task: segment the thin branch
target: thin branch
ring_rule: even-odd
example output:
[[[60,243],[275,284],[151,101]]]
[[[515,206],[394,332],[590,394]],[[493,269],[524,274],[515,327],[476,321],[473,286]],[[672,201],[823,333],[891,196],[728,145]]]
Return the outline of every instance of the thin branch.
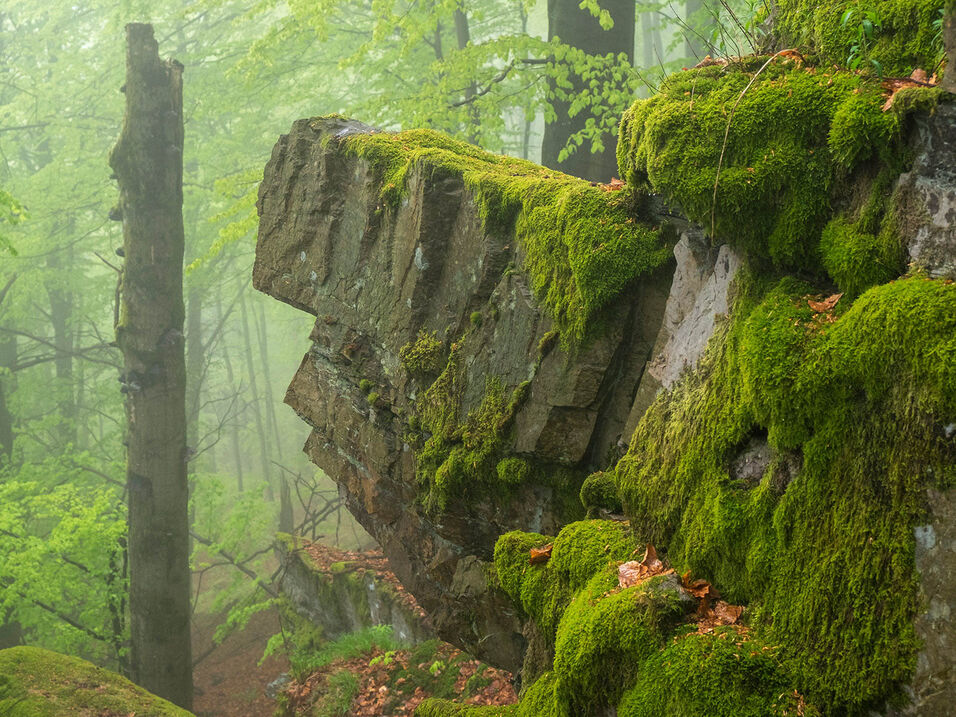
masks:
[[[515,66],[515,62],[513,60],[509,65],[504,68],[501,73],[494,78],[483,88],[472,95],[464,99],[451,104],[450,107],[454,108],[473,103],[479,98],[489,93],[495,85],[503,81]]]
[[[258,575],[229,553],[222,549],[217,547],[212,541],[190,530],[189,535],[195,540],[201,544],[210,548],[228,561],[235,567],[248,576],[272,598],[278,598],[278,593],[270,586],[263,581]]]

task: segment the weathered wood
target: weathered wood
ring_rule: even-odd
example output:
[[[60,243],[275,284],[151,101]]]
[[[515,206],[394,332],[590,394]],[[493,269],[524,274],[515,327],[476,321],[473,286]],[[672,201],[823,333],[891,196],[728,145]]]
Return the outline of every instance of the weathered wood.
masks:
[[[129,554],[130,566],[131,664],[132,679],[147,689],[188,709],[192,702],[192,687],[190,639],[186,449],[183,272],[182,168],[183,130],[182,101],[182,65],[174,60],[161,61],[151,25],[128,24],[127,37],[126,112],[122,132],[109,158],[119,183],[126,263],[123,271],[121,311],[115,333],[125,361],[124,386],[128,424]]]

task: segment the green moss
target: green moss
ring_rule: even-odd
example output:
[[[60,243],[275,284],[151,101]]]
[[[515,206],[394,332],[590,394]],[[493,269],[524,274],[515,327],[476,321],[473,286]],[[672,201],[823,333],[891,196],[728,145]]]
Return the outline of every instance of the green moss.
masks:
[[[525,459],[512,456],[504,459],[497,464],[496,471],[499,481],[507,485],[519,485],[526,482],[530,478],[533,468],[530,462]]]
[[[935,36],[934,20],[938,19],[943,0],[876,0],[856,4],[841,0],[778,0],[774,30],[788,46],[796,46],[818,53],[825,64],[846,65],[859,21],[851,19],[844,27],[841,23],[844,11],[850,7],[875,10],[882,26],[865,60],[873,59],[880,63],[886,76],[909,76],[914,69],[921,68],[931,74],[942,56],[942,49]]]
[[[368,394],[374,386],[373,382],[368,379],[362,378],[359,383],[359,388],[363,393]]]
[[[425,700],[419,705],[414,713],[416,717],[511,717],[516,714],[514,706],[469,706],[442,699],[430,698]]]
[[[445,364],[444,353],[444,346],[435,333],[420,331],[416,340],[405,345],[399,350],[399,357],[403,365],[411,374],[438,374]]]
[[[107,714],[136,714],[145,717],[185,717],[192,714],[154,695],[122,677],[83,660],[32,647],[17,647],[0,651],[0,714],[12,717],[54,717],[58,715],[70,715],[92,717]]]
[[[597,714],[603,707],[617,704],[623,692],[636,677],[643,662],[663,647],[666,633],[685,612],[674,590],[660,589],[665,578],[653,578],[639,587],[618,591],[617,565],[611,565],[595,575],[583,590],[577,593],[562,617],[556,638],[554,669],[559,678],[555,693],[557,700],[568,706],[569,713],[577,715]]]
[[[667,79],[658,95],[636,102],[622,117],[618,159],[622,178],[640,190],[659,193],[682,208],[689,217],[720,237],[754,256],[768,258],[778,267],[815,271],[821,270],[818,246],[822,232],[834,214],[834,195],[848,175],[867,161],[899,170],[905,149],[902,128],[906,113],[930,107],[939,99],[936,91],[917,93],[919,99],[903,102],[884,112],[885,97],[880,82],[858,74],[796,65],[784,59],[774,60],[754,79],[763,57],[730,68],[710,67],[679,73]]]
[[[615,521],[593,520],[572,523],[564,527],[555,539],[533,533],[511,532],[500,537],[495,546],[494,563],[502,587],[522,608],[525,614],[535,619],[545,636],[553,640],[564,611],[576,592],[581,591],[596,572],[633,558],[640,550],[627,524]],[[543,564],[529,565],[530,548],[539,548],[552,542],[553,546],[550,560]]]
[[[417,406],[421,427],[429,435],[417,452],[417,475],[423,503],[433,513],[444,510],[450,499],[465,501],[478,496],[504,502],[521,484],[534,483],[551,486],[555,492],[555,505],[571,519],[580,515],[579,505],[568,497],[576,494],[584,472],[556,465],[550,465],[506,453],[512,433],[514,417],[525,398],[530,384],[525,382],[508,392],[497,377],[487,378],[482,403],[462,417],[461,401],[465,386],[459,358],[466,338],[452,344],[448,360],[444,370],[426,391]]]
[[[483,316],[480,311],[476,311],[471,313],[470,318],[470,322],[475,328],[479,328],[483,322]]]
[[[919,607],[912,529],[923,519],[924,489],[956,484],[956,449],[941,429],[956,417],[956,285],[915,276],[869,289],[848,308],[839,306],[833,323],[807,307],[811,287],[789,278],[767,286],[753,280],[743,281],[733,323],[724,327],[698,372],[655,401],[644,417],[615,473],[626,513],[645,538],[664,550],[678,571],[689,570],[714,582],[731,602],[751,604],[756,629],[770,642],[780,642],[786,670],[809,701],[828,713],[859,713],[887,699],[912,673],[918,646],[912,623]],[[736,483],[727,472],[729,463],[755,433],[763,432],[774,449],[802,453],[802,468],[792,477],[777,462],[752,489]]]
[[[368,403],[373,406],[377,404],[377,403],[381,397],[379,393],[373,391],[368,394],[366,398]]]
[[[346,151],[366,159],[380,178],[383,200],[395,207],[406,190],[406,180],[412,167],[420,167],[429,178],[460,177],[475,197],[487,232],[506,236],[513,233],[523,249],[524,267],[530,276],[535,293],[551,313],[567,346],[577,346],[590,331],[601,325],[602,310],[637,278],[663,265],[670,258],[670,250],[660,239],[658,230],[636,221],[628,210],[621,192],[608,193],[586,182],[522,160],[494,155],[430,130],[414,130],[398,133],[352,134],[341,141]]]
[[[843,217],[837,217],[829,223],[823,232],[820,245],[824,268],[850,300],[867,289],[890,280],[901,274],[904,267],[905,252],[892,220],[877,234],[861,231],[857,224],[850,223]]]
[[[691,634],[676,638],[672,643],[642,664],[637,681],[625,694],[617,709],[618,717],[697,717],[702,714],[711,717],[769,717],[773,715],[814,715],[816,711],[801,704],[773,655],[774,650],[759,641],[750,639],[732,628],[719,628],[712,634]]]
[[[580,500],[589,513],[593,513],[601,509],[615,513],[622,513],[622,505],[617,490],[617,484],[613,473],[599,472],[591,475],[583,482],[580,494]]]

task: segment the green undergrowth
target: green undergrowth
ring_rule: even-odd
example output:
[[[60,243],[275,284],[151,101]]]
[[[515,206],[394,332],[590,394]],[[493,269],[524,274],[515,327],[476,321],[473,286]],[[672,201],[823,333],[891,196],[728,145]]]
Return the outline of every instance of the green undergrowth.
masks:
[[[905,116],[916,110],[931,111],[940,97],[939,89],[911,89],[886,112],[882,109],[886,99],[880,81],[860,74],[799,64],[788,58],[776,58],[757,74],[767,58],[751,58],[727,67],[714,66],[678,73],[668,78],[654,97],[636,102],[622,117],[618,155],[621,177],[638,190],[662,194],[710,232],[755,257],[769,259],[777,268],[822,274],[825,266],[837,283],[868,285],[899,275],[901,268],[895,225],[887,220],[889,187],[906,163]],[[866,201],[855,203],[840,196],[853,172],[863,167],[881,176]],[[826,260],[821,255],[820,238],[833,217],[843,216],[843,224],[829,226]],[[858,261],[866,277],[852,279]]]
[[[6,717],[56,717],[60,715],[70,715],[78,717],[98,717],[102,715],[136,714],[145,717],[188,717],[191,713],[155,696],[124,678],[80,659],[33,647],[16,647],[0,651],[0,713]]]
[[[382,199],[395,208],[406,193],[408,177],[419,169],[430,182],[452,177],[460,178],[475,197],[486,231],[506,238],[513,234],[523,249],[525,267],[537,297],[549,310],[567,346],[577,346],[600,321],[601,312],[637,278],[663,265],[670,259],[670,249],[662,239],[660,229],[637,221],[628,209],[623,192],[606,192],[590,183],[523,160],[490,154],[476,147],[430,130],[411,130],[395,134],[380,132],[350,135],[341,140],[345,151],[367,160],[380,179]]]
[[[700,369],[653,403],[636,430],[628,453],[617,466],[616,476],[625,511],[643,538],[664,549],[678,571],[688,570],[715,583],[730,601],[750,605],[760,634],[782,646],[780,656],[802,693],[826,713],[859,714],[887,699],[913,672],[918,644],[912,622],[919,609],[913,530],[924,517],[925,488],[956,484],[956,445],[943,428],[956,420],[956,285],[915,275],[865,291],[848,309],[838,305],[834,315],[816,314],[806,302],[813,289],[789,277],[774,283],[742,280],[735,317],[713,343]],[[765,435],[776,456],[758,485],[745,485],[731,477],[728,465],[753,436]],[[796,476],[788,474],[786,456],[803,456]]]
[[[879,63],[884,75],[908,77],[914,69],[921,68],[931,75],[942,58],[942,47],[934,22],[939,19],[944,0],[872,0],[861,2],[849,2],[845,0],[776,0],[778,10],[774,23],[774,31],[787,46],[800,48],[818,53],[823,63],[846,65],[865,11],[873,12],[880,26],[875,32],[871,46],[865,53],[863,67],[871,67],[867,62],[871,59]],[[847,9],[854,9],[854,15],[845,23],[841,22]]]

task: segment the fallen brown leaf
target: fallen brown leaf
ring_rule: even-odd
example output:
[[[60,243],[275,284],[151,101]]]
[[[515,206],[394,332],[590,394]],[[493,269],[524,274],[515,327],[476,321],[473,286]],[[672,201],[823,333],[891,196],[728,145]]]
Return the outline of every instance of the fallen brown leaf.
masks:
[[[822,313],[827,312],[833,309],[843,295],[842,293],[832,295],[823,301],[815,301],[811,299],[808,299],[808,304],[811,309],[818,313]]]
[[[529,564],[531,565],[547,563],[550,559],[553,547],[553,544],[548,544],[540,548],[530,548]]]
[[[624,588],[632,587],[649,578],[669,572],[664,570],[663,562],[658,558],[655,547],[648,543],[642,561],[628,561],[618,566],[619,587]]]

